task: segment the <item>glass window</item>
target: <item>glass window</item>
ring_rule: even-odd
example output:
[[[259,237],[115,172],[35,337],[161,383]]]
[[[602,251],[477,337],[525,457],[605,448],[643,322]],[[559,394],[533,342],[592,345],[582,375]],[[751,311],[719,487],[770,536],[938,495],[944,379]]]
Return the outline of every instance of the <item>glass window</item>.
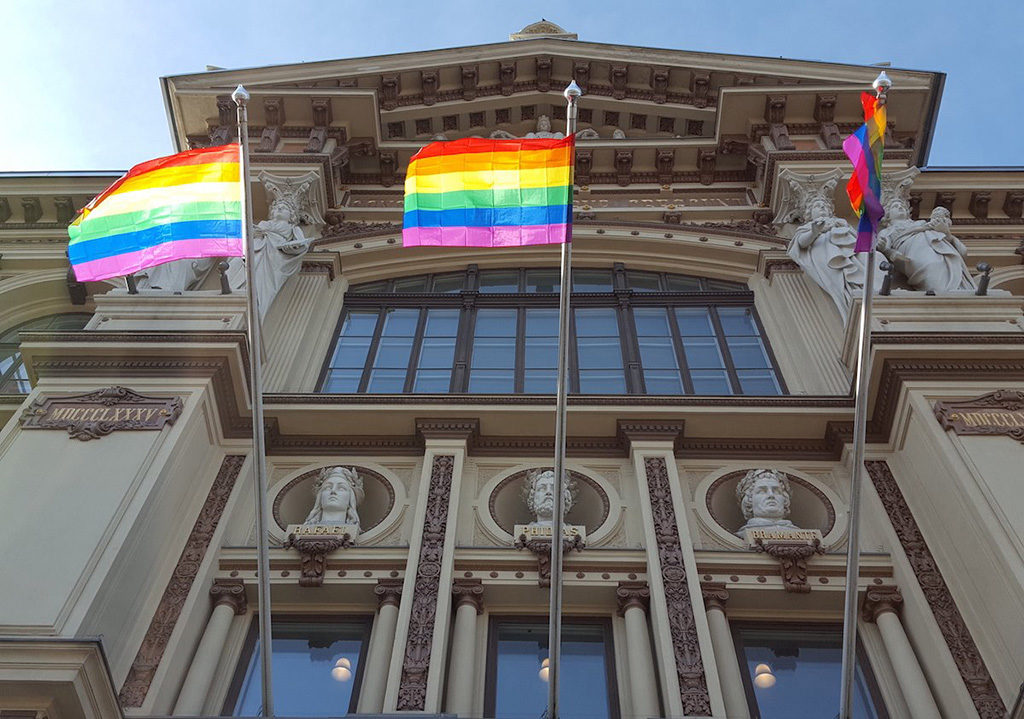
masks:
[[[484,715],[498,719],[535,719],[543,714],[546,708],[548,691],[546,666],[548,639],[547,623],[543,622],[496,619],[492,622],[489,637],[490,649]],[[561,688],[560,715],[566,719],[602,719],[618,717],[610,626],[603,620],[584,621],[568,617],[563,620],[562,631],[560,684]]]
[[[549,267],[453,272],[399,278],[360,285],[348,293],[336,340],[323,369],[322,392],[554,394],[557,371],[557,295],[561,271]],[[613,269],[581,268],[573,271],[574,297],[570,337],[569,391],[586,394],[727,395],[776,395],[786,391],[753,307],[753,294],[739,283],[658,272],[636,271],[617,265]],[[419,296],[394,297],[394,307],[382,306],[379,292],[399,294],[415,292]],[[613,294],[615,285],[632,291]],[[479,287],[479,293],[462,291],[467,287]]]
[[[735,623],[734,632],[752,716],[761,719],[818,719],[823,716],[832,716],[839,709],[842,654],[842,627],[787,626],[767,627]],[[853,716],[857,719],[884,719],[888,716],[878,695],[873,676],[864,655],[859,652],[854,687]]]
[[[272,628],[273,693],[275,714],[299,717],[341,716],[355,711],[370,626],[369,620],[363,619],[328,621],[305,620],[299,621],[279,621],[275,619]],[[261,715],[260,651],[255,617],[225,710],[226,715],[252,717]]]
[[[20,349],[20,333],[26,331],[57,331],[80,330],[85,327],[92,315],[88,313],[67,313],[47,316],[35,319],[17,326],[0,335],[0,393],[28,393],[31,389],[27,370],[24,365]]]

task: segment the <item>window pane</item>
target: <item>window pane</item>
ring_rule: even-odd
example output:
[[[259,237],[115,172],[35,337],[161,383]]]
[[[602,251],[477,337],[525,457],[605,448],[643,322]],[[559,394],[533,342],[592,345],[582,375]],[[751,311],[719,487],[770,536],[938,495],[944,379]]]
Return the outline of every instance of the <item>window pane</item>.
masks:
[[[397,293],[422,293],[427,291],[427,276],[417,276],[419,277],[403,278],[395,280],[393,291]]]
[[[502,337],[515,337],[518,311],[514,309],[482,309],[477,312],[475,327],[475,336]]]
[[[626,390],[624,377],[622,371],[611,372],[603,370],[580,370],[579,375],[580,392],[584,394],[625,394]]]
[[[626,274],[628,288],[641,292],[655,292],[660,291],[660,276],[656,273],[650,272],[628,271]]]
[[[717,368],[725,366],[719,348],[717,339],[713,337],[706,338],[702,337],[682,337],[687,363],[690,368]]]
[[[670,337],[670,332],[667,314],[665,309],[661,308],[638,308],[634,310],[634,318],[638,335],[644,336]]]
[[[535,719],[543,714],[547,701],[547,684],[541,676],[543,662],[547,657],[547,628],[545,624],[507,622],[497,624],[496,666],[491,669],[495,684],[493,716],[499,719]],[[566,719],[603,719],[612,715],[609,697],[607,653],[604,625],[573,625],[568,618],[562,629],[560,676],[561,692],[560,715]]]
[[[719,371],[709,370],[691,370],[690,374],[694,388],[694,393],[702,395],[732,395],[732,391],[727,374],[724,370]]]
[[[723,291],[728,292],[749,291],[747,285],[743,283],[712,279],[705,280],[708,290],[719,292]]]
[[[530,394],[552,394],[556,392],[557,374],[557,369],[547,370],[540,370],[526,369],[524,379],[524,392]]]
[[[371,341],[370,337],[354,337],[348,338],[342,337],[331,362],[331,367],[348,368],[363,368]]]
[[[580,374],[580,392],[585,393],[624,393],[626,389],[616,314],[615,310],[600,308],[575,310],[577,354],[577,362]]]
[[[644,376],[645,386],[647,394],[684,394],[685,392],[681,377],[679,372],[675,370],[671,371],[661,370],[644,370]]]
[[[680,275],[666,275],[666,290],[672,292],[697,292],[701,291],[701,287],[699,278]]]
[[[352,293],[362,294],[365,293],[381,293],[386,292],[387,286],[387,282],[385,281],[368,283],[353,286],[348,291]]]
[[[558,359],[558,311],[553,309],[528,309],[526,313],[524,365],[526,369],[557,369]]]
[[[469,386],[469,393],[512,393],[514,389],[514,372],[510,370],[481,370],[475,369],[471,371]]]
[[[364,656],[366,625],[361,622],[275,622],[272,628],[273,690],[275,712],[285,716],[339,716],[355,710],[353,695],[360,666]],[[239,669],[244,672],[239,695],[233,709],[234,716],[259,716],[261,707],[260,674],[260,648],[258,640],[247,664]]]
[[[519,274],[518,270],[507,271],[503,270],[497,271],[484,271],[479,273],[479,286],[480,292],[487,293],[517,293],[519,290]]]
[[[676,308],[676,316],[680,331],[682,336],[711,336],[715,334],[708,310],[707,308]]]
[[[465,280],[465,273],[461,272],[435,276],[433,282],[433,292],[438,293],[448,293],[459,292],[464,288]]]
[[[517,330],[518,311],[514,309],[482,309],[477,312],[470,367],[469,391],[487,393],[510,393],[515,391],[516,334]]]
[[[573,285],[572,292],[611,292],[613,287],[612,282],[611,272],[607,270],[585,270],[579,269],[572,272]]]
[[[374,393],[400,393],[404,391],[404,386],[407,370],[373,369],[371,373],[367,389],[367,392]]]
[[[551,269],[543,269],[541,270],[527,270],[526,275],[526,292],[531,293],[556,293],[560,291],[560,271]]]
[[[404,368],[408,366],[413,341],[413,337],[382,337],[379,344],[374,364],[375,368]]]
[[[422,344],[418,364],[418,368],[450,368],[452,364],[454,355],[454,338],[444,337],[436,338],[424,337]]]
[[[451,370],[417,370],[413,384],[413,392],[422,393],[446,393],[449,391],[451,378]]]
[[[742,627],[739,632],[741,666],[747,672],[754,701],[761,719],[819,719],[823,714],[823,707],[839,707],[842,656],[842,632],[830,628],[816,629],[791,628],[777,629]],[[853,716],[859,719],[877,719],[884,715],[876,709],[864,669],[858,661],[853,694]]]
[[[727,307],[721,307],[717,310],[724,333],[730,336],[756,336],[759,334],[756,326],[754,322],[752,313],[749,308]]]
[[[727,342],[730,355],[736,368],[767,368],[771,366],[761,341],[759,337],[728,337]]]
[[[742,393],[748,395],[776,395],[780,394],[780,389],[775,374],[772,370],[738,370],[737,374],[739,378]]]
[[[359,384],[362,374],[362,368],[355,370],[348,370],[334,369],[329,371],[325,380],[323,391],[329,393],[350,393],[357,392],[359,388]]]
[[[374,311],[367,312],[359,311],[360,312],[353,311],[348,314],[344,320],[341,332],[342,337],[358,336],[369,337],[373,334],[378,318],[378,312]]]

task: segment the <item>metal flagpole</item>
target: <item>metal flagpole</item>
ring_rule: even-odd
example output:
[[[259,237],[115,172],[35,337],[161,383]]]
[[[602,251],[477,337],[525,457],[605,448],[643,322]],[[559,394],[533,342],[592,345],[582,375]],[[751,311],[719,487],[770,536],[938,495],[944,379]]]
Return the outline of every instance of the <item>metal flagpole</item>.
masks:
[[[852,702],[856,657],[859,563],[859,536],[861,488],[863,475],[870,374],[870,331],[874,275],[875,237],[866,256],[867,261],[860,318],[860,339],[858,355],[858,373],[856,385],[855,418],[853,444],[853,468],[851,477],[848,550],[845,594],[840,707],[839,719],[852,719]],[[886,103],[886,91],[892,86],[884,72],[872,83],[881,104]]]
[[[242,184],[245,213],[242,230],[246,271],[247,319],[249,339],[249,365],[253,436],[253,463],[254,467],[258,565],[258,611],[261,675],[262,717],[273,717],[272,680],[272,649],[270,591],[270,572],[266,502],[267,494],[262,377],[262,365],[259,309],[254,270],[255,260],[251,240],[252,218],[252,205],[249,195],[249,150],[247,120],[247,105],[250,95],[241,84],[231,95],[237,106],[237,117],[241,150],[240,180]]]
[[[549,636],[548,703],[546,714],[548,719],[558,719],[560,658],[562,579],[562,541],[564,518],[564,507],[567,401],[567,381],[569,350],[569,301],[571,289],[571,219],[574,184],[570,189],[566,240],[561,246],[561,268],[559,310],[559,328],[555,434],[554,491],[555,502],[552,529],[550,572]],[[577,101],[583,91],[573,80],[562,93],[567,101],[567,137],[575,133],[577,121]],[[570,173],[574,169],[571,162]]]

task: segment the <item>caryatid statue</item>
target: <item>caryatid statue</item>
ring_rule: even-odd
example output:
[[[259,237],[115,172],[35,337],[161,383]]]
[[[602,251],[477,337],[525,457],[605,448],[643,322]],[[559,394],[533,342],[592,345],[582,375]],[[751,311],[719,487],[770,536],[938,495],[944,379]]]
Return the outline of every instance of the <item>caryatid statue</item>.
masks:
[[[749,471],[739,482],[736,489],[736,496],[746,523],[735,532],[741,539],[745,538],[745,531],[749,529],[798,529],[789,519],[791,504],[791,493],[789,479],[782,473],[773,469],[755,469]]]
[[[901,172],[883,176],[883,205],[885,212],[878,235],[878,247],[907,279],[908,284],[915,290],[932,292],[939,294],[960,291],[974,291],[976,285],[968,270],[966,262],[967,248],[951,231],[952,223],[949,211],[940,205],[934,208],[928,220],[912,220],[907,192],[919,170],[914,167]]]
[[[315,499],[312,509],[304,522],[307,525],[345,525],[360,526],[358,507],[365,496],[363,482],[355,468],[336,466],[322,469],[313,487]]]
[[[552,526],[555,509],[555,474],[553,470],[534,470],[528,474],[523,486],[523,498],[530,511],[534,516],[534,521],[530,522],[529,526]],[[563,488],[563,517],[569,512],[575,501],[575,481],[566,473],[567,480]]]
[[[794,218],[802,223],[795,231],[787,249],[788,254],[818,286],[830,296],[840,313],[843,323],[847,322],[853,299],[862,295],[866,272],[866,253],[854,253],[857,233],[846,220],[835,216],[833,196],[842,172],[838,169],[816,175],[804,175],[785,168],[779,176],[786,185],[784,204],[788,205],[781,214],[781,222]],[[883,274],[878,267],[883,258],[875,254],[876,266],[874,288],[877,293],[881,286]]]

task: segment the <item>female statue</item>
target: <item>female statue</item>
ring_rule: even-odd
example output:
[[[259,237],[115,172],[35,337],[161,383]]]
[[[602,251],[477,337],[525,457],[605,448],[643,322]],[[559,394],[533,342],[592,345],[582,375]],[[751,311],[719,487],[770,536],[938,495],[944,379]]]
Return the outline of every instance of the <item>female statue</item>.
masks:
[[[359,527],[360,521],[357,509],[364,496],[363,482],[354,468],[336,466],[322,469],[313,489],[315,496],[314,506],[304,522],[308,525],[352,525]]]

